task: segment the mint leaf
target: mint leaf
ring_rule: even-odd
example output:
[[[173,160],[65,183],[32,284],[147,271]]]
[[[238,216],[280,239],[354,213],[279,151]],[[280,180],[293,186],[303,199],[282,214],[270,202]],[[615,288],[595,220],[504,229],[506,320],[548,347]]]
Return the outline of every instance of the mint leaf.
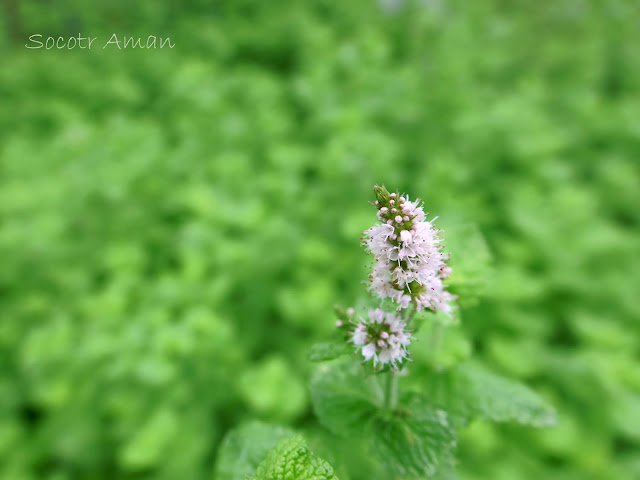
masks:
[[[311,382],[311,392],[314,409],[320,422],[334,433],[352,437],[358,435],[367,438],[376,459],[394,471],[405,475],[432,476],[443,466],[451,463],[452,456],[451,452],[456,442],[455,430],[445,411],[436,407],[419,396],[413,394],[403,397],[399,407],[393,411],[382,407],[382,394],[376,376],[366,376],[357,362],[341,360],[321,365],[316,371]]]
[[[372,450],[379,461],[402,475],[432,476],[442,471],[450,471],[453,467],[453,456],[452,451],[457,444],[455,427],[444,410],[437,408],[420,395],[410,394],[403,399],[400,408],[390,414],[379,415],[373,423],[370,438]]]
[[[310,387],[312,404],[315,412],[321,424],[336,434],[346,434],[361,431],[364,425],[371,421],[376,411],[377,407],[375,399],[382,393],[376,390],[377,383],[374,378],[367,379],[359,365],[351,360],[347,361],[337,360],[319,366],[312,377]]]
[[[256,422],[250,422],[234,429],[227,434],[220,447],[216,464],[216,480],[245,480],[247,476],[255,474],[257,467],[267,453],[271,449],[282,439],[293,435],[293,431],[287,428]]]
[[[265,458],[260,464],[255,475],[252,480],[338,480],[331,466],[325,461],[313,455],[309,450],[304,439],[299,434],[279,441],[277,446],[268,452]]]
[[[474,417],[499,422],[513,422],[536,427],[547,427],[555,425],[557,420],[555,410],[539,395],[524,385],[491,372],[485,368],[474,364],[468,363],[442,373],[433,372],[429,378],[427,390],[432,400],[452,413],[461,424],[467,423]]]

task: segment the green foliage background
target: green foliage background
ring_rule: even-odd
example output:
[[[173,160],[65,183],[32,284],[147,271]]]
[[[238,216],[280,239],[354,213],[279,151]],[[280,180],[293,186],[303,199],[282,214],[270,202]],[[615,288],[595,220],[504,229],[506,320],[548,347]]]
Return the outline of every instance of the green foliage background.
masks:
[[[0,479],[212,479],[218,446],[227,430],[254,417],[304,431],[318,453],[331,460],[311,412],[307,385],[312,368],[304,352],[333,329],[333,304],[352,305],[363,291],[367,260],[359,246],[359,233],[374,221],[371,185],[378,182],[422,197],[449,239],[454,263],[485,274],[461,291],[460,330],[470,339],[453,348],[533,387],[558,408],[559,426],[541,431],[475,422],[460,440],[460,470],[462,479],[626,480],[640,478],[640,79],[638,11],[633,2],[564,0],[554,2],[426,0],[414,3],[370,0],[286,2],[178,0],[166,2],[29,1],[4,3],[0,95]],[[93,50],[27,50],[23,45],[28,34],[71,35],[99,36]],[[130,36],[171,36],[175,49],[139,51],[100,48],[114,32]],[[337,469],[340,478],[369,479],[375,475],[357,464]],[[347,443],[333,443],[335,450],[354,448]],[[485,296],[468,301],[480,289]]]

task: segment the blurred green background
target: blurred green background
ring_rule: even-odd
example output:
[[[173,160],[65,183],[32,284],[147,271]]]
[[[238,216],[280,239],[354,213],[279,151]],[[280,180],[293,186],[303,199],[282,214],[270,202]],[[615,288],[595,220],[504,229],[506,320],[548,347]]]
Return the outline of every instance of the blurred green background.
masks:
[[[311,369],[305,350],[333,329],[333,304],[352,305],[363,292],[367,258],[359,246],[360,231],[374,222],[371,185],[378,182],[422,198],[451,238],[452,262],[492,259],[481,298],[472,303],[461,297],[461,327],[477,359],[541,392],[559,411],[559,427],[541,431],[476,423],[462,436],[460,452],[462,479],[628,480],[640,478],[640,55],[640,17],[634,1],[530,1],[368,0],[280,2],[194,0],[158,2],[55,0],[5,0],[2,11],[0,90],[0,478],[9,480],[134,479],[213,479],[217,448],[226,431],[253,417],[313,432],[315,428],[306,385]],[[99,36],[92,50],[27,50],[24,45],[29,34],[76,36]],[[176,48],[139,51],[100,48],[112,35],[171,37]],[[345,479],[366,480],[373,478],[347,466]]]

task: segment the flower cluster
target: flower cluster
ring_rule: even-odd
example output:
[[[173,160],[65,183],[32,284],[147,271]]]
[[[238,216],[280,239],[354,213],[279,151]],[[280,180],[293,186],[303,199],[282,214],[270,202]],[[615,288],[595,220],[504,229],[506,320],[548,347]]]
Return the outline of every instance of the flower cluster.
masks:
[[[406,308],[413,302],[418,311],[425,309],[447,313],[451,311],[450,301],[455,298],[445,288],[443,281],[452,270],[446,266],[447,255],[443,253],[439,231],[427,220],[419,200],[412,202],[405,196],[389,192],[383,187],[375,186],[376,199],[375,203],[381,223],[365,231],[364,244],[367,249],[374,257],[375,261],[370,278],[371,288],[380,299],[390,298],[399,304],[400,309]]]
[[[368,320],[361,317],[355,322],[355,328],[352,333],[350,340],[362,354],[366,361],[373,359],[374,368],[379,364],[383,366],[388,363],[395,369],[408,356],[407,347],[411,342],[411,333],[405,330],[406,324],[399,316],[392,313],[386,313],[379,309],[368,311]]]

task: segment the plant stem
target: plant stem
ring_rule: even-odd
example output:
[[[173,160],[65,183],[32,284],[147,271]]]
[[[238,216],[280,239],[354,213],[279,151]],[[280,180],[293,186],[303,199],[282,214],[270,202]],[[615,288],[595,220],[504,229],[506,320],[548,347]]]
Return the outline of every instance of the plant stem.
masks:
[[[442,324],[438,322],[434,322],[432,328],[430,339],[430,354],[435,357],[440,347],[442,341],[443,333],[443,328]]]
[[[371,391],[374,396],[377,404],[386,403],[385,392],[380,384],[379,379],[374,375],[367,375],[367,380],[370,386]]]
[[[386,381],[385,404],[385,408],[390,409],[394,409],[397,404],[397,391],[398,389],[397,376],[394,371],[388,371]]]

